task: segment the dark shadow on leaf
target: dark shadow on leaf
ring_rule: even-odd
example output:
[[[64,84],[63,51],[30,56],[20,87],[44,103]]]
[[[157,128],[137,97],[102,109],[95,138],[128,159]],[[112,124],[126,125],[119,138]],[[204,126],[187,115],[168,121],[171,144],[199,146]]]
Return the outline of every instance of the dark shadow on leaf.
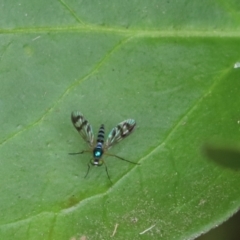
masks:
[[[219,146],[211,144],[207,144],[203,146],[202,151],[205,156],[211,160],[212,160],[218,164],[228,168],[230,168],[234,170],[240,170],[240,148],[232,146]]]

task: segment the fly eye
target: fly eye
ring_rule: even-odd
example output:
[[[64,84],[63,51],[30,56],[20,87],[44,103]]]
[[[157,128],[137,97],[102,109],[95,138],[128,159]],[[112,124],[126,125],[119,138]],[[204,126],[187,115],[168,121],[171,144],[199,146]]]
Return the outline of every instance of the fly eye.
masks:
[[[98,166],[102,166],[103,162],[101,159],[98,163]]]

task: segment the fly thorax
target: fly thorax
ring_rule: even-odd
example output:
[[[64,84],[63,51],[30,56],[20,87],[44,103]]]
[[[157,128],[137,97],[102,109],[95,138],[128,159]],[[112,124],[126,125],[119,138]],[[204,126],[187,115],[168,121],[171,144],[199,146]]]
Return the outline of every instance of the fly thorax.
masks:
[[[102,143],[97,143],[97,145],[94,149],[93,152],[93,156],[94,160],[98,161],[101,157],[102,157],[103,153]]]

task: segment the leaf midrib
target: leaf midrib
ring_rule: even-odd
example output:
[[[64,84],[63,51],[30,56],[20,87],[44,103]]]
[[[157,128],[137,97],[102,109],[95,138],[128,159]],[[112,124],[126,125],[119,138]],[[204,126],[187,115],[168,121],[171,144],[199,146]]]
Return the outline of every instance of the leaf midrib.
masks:
[[[0,29],[0,34],[20,34],[43,33],[74,33],[78,32],[93,33],[107,33],[118,34],[122,36],[130,37],[135,38],[147,38],[149,37],[154,38],[158,38],[162,37],[167,38],[214,38],[212,37],[221,38],[240,38],[240,31],[234,30],[215,30],[211,29],[205,30],[178,30],[174,29],[170,30],[166,29],[158,30],[151,29],[153,30],[131,29],[117,28],[116,26],[112,27],[100,26],[93,25],[87,24],[89,25],[65,26],[43,27],[33,27],[19,28],[3,29],[5,28]]]

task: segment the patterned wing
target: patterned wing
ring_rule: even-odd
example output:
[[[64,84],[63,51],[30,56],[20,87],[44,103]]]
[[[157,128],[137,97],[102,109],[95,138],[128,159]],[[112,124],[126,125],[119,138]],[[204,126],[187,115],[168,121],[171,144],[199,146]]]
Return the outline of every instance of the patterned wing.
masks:
[[[94,137],[92,128],[90,124],[89,123],[79,111],[73,111],[71,115],[71,119],[74,126],[79,133],[86,142],[92,147],[93,145]]]
[[[136,125],[136,124],[135,120],[131,119],[128,119],[120,123],[115,127],[112,129],[107,138],[106,143],[106,148],[108,149],[110,148],[117,143],[129,135],[134,129]]]

